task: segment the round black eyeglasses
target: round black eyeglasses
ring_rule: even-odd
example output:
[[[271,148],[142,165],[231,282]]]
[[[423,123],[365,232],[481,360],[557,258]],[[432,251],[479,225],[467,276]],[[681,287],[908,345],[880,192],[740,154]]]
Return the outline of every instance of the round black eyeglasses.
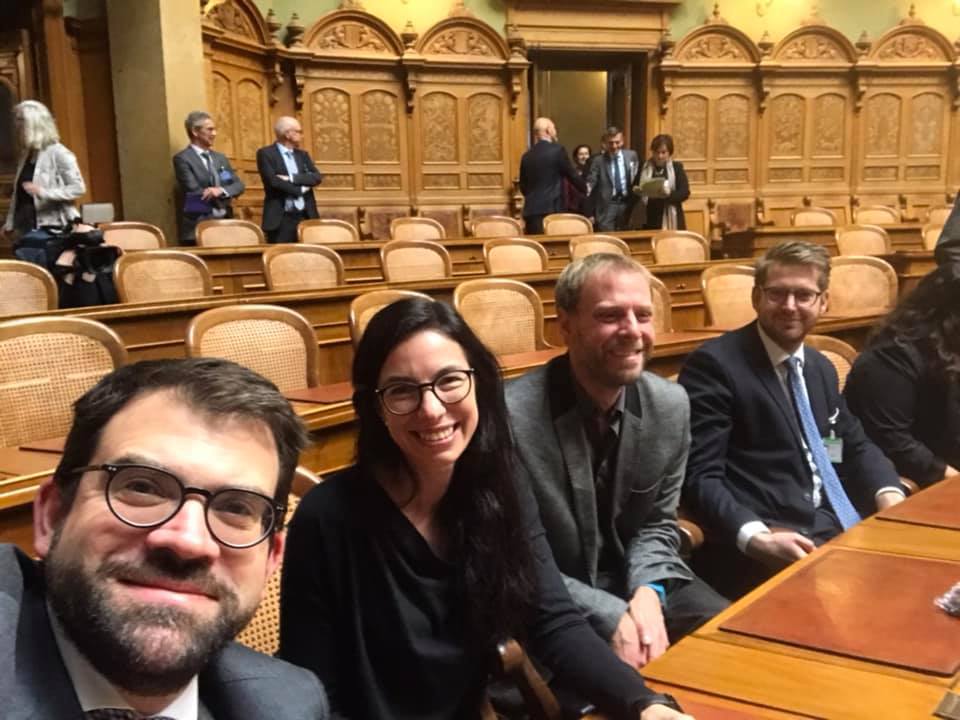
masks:
[[[88,471],[101,471],[107,474],[105,495],[108,507],[117,518],[129,526],[145,529],[158,527],[169,521],[180,511],[189,494],[203,495],[205,521],[211,536],[223,546],[239,549],[253,547],[268,537],[273,531],[282,529],[285,507],[267,496],[250,490],[225,488],[214,491],[186,485],[176,476],[164,470],[149,466],[136,464],[101,464],[75,468],[70,474],[81,474]]]
[[[386,410],[395,415],[406,415],[415,412],[421,407],[424,390],[430,390],[441,403],[448,405],[459,403],[469,395],[472,387],[472,377],[476,370],[472,369],[446,371],[437,376],[433,381],[424,383],[398,382],[391,383],[375,391]]]

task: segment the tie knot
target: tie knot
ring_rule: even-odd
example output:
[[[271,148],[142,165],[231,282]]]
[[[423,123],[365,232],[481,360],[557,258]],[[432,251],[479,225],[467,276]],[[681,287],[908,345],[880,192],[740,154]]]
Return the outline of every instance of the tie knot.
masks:
[[[144,716],[130,709],[120,708],[102,708],[87,711],[83,714],[86,720],[173,720],[164,716]]]

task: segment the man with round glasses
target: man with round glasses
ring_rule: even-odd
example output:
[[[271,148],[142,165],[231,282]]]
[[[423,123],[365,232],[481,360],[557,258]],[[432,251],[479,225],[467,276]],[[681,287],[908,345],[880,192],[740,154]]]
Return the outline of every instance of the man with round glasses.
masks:
[[[692,442],[683,494],[685,503],[705,528],[706,541],[694,556],[694,569],[728,598],[738,597],[777,571],[859,521],[861,517],[904,499],[896,471],[880,450],[867,439],[858,420],[848,410],[839,391],[838,375],[830,361],[803,341],[827,307],[830,261],[823,246],[790,240],[771,249],[757,261],[752,301],[758,319],[746,326],[705,343],[685,361],[679,380],[690,396]]]
[[[10,546],[0,546],[0,643],[11,650],[0,664],[0,694],[11,717],[166,718],[174,720],[307,719],[328,717],[326,697],[313,674],[230,642],[255,613],[265,583],[283,555],[285,504],[305,435],[302,425],[274,386],[253,372],[222,359],[147,361],[115,370],[76,402],[74,421],[55,477],[41,486],[34,504],[34,545],[42,562],[36,564]]]

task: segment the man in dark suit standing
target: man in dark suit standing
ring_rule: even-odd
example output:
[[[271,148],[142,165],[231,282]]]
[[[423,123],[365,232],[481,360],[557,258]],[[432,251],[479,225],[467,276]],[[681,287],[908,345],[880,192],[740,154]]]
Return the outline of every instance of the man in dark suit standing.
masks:
[[[893,465],[866,437],[859,421],[849,412],[839,391],[837,373],[828,359],[802,342],[827,307],[830,264],[828,253],[820,245],[790,241],[770,249],[757,263],[752,301],[758,320],[706,343],[688,357],[678,378],[690,396],[692,442],[683,497],[690,510],[705,527],[706,541],[695,557],[694,569],[729,598],[737,597],[871,513],[901,501],[904,497]]]
[[[555,294],[559,321],[568,353],[508,384],[506,398],[520,461],[519,480],[534,489],[547,538],[571,595],[591,625],[626,663],[638,668],[663,653],[666,647],[722,610],[728,603],[692,573],[680,557],[676,516],[690,439],[688,401],[682,387],[643,370],[655,340],[649,272],[635,261],[616,254],[592,254],[567,266],[558,280]]]
[[[609,126],[602,135],[603,152],[592,160],[588,174],[587,183],[590,190],[590,198],[595,211],[595,229],[601,231],[628,230],[628,223],[634,203],[632,189],[639,171],[639,160],[636,152],[623,147],[623,135],[621,130],[614,126]]]
[[[179,720],[314,720],[328,717],[327,698],[314,674],[230,642],[255,614],[265,583],[283,556],[285,504],[305,436],[301,422],[272,384],[253,372],[223,359],[145,361],[115,370],[76,402],[74,419],[56,475],[40,486],[34,505],[34,545],[40,564],[11,545],[0,545],[0,677],[4,719],[169,717]]]
[[[185,128],[191,143],[173,157],[173,165],[176,178],[184,197],[179,226],[180,244],[187,245],[196,245],[196,224],[202,220],[233,217],[231,200],[244,192],[245,185],[236,173],[225,155],[212,149],[217,133],[213,118],[205,111],[192,111],[185,119]]]
[[[301,124],[293,117],[284,116],[277,119],[274,127],[277,143],[258,149],[256,157],[258,170],[264,186],[264,200],[262,226],[269,243],[297,243],[297,227],[304,218],[317,218],[318,214],[313,188],[322,182],[322,176],[307,153],[299,148],[302,137]]]
[[[586,192],[586,184],[574,167],[564,147],[558,143],[556,127],[551,119],[542,117],[535,120],[533,128],[534,144],[521,158],[519,178],[519,187],[524,196],[523,214],[526,234],[543,234],[543,219],[546,215],[564,211],[563,188],[562,180],[565,176],[580,192]]]

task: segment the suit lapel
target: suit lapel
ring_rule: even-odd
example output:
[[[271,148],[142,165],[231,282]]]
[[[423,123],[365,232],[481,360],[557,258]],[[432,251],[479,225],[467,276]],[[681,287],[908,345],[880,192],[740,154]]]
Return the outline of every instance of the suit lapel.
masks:
[[[588,439],[577,409],[573,387],[573,379],[567,356],[562,356],[551,363],[548,369],[548,380],[550,391],[550,407],[554,428],[567,473],[570,494],[579,532],[583,554],[592,583],[596,583],[597,555],[598,550],[596,541],[598,525],[595,488]]]
[[[798,446],[802,446],[802,439],[801,432],[792,402],[784,390],[760,338],[755,320],[749,327],[748,335],[749,341],[749,354],[751,363],[754,367],[754,371],[762,384],[782,413],[792,431]]]
[[[615,472],[613,481],[611,518],[617,517],[631,486],[627,479],[628,474],[636,475],[643,466],[642,453],[645,447],[644,430],[639,392],[635,383],[623,388],[626,394],[624,412],[621,420]],[[613,536],[619,540],[618,533]]]

